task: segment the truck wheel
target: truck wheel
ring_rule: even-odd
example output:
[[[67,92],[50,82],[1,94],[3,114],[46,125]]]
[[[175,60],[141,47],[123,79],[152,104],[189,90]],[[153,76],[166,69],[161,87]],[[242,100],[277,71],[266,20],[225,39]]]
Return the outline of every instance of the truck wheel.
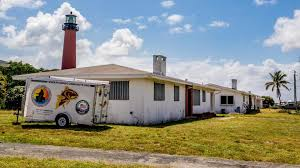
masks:
[[[56,125],[61,128],[65,128],[69,126],[69,119],[66,115],[62,114],[63,115],[59,115],[57,116],[55,122],[56,120]]]

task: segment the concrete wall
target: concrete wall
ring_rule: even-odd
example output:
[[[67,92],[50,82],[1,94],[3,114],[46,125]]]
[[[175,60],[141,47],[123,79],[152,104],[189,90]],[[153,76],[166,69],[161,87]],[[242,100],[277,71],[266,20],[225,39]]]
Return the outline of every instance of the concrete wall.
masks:
[[[182,119],[185,117],[185,85],[180,85],[176,84],[176,86],[179,86],[179,97],[180,95],[179,101],[174,101],[174,83],[170,83],[162,81],[145,80],[145,86],[144,108],[144,124],[155,124],[162,123],[170,121],[174,121]],[[163,101],[154,101],[154,82],[163,83],[165,84],[165,100]]]
[[[156,81],[156,82],[165,84],[165,101],[154,101],[154,80],[148,79],[129,79],[129,100],[110,100],[109,102],[108,115],[107,122],[117,124],[143,125],[155,124],[178,120],[183,119],[185,115],[185,85],[177,85],[180,89],[180,97],[179,101],[174,101],[174,85],[175,84],[161,81]]]
[[[129,100],[111,100],[109,101],[107,122],[109,123],[120,124],[139,124],[143,119],[144,99],[144,85],[145,81],[142,79],[132,79],[134,80],[129,80]],[[124,81],[126,81],[125,78]]]
[[[202,93],[203,95],[202,90],[204,89],[198,89],[196,90],[200,90],[200,105],[193,105],[193,114],[199,114],[207,112],[212,112],[211,109],[211,95],[209,91],[205,90],[206,92],[206,100],[204,103],[202,97],[203,96]]]

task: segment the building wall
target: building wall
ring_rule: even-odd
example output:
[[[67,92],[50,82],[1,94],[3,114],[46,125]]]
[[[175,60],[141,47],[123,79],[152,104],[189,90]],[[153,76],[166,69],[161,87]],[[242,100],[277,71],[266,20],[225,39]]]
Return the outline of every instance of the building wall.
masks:
[[[193,105],[193,114],[199,114],[207,112],[211,112],[211,96],[210,92],[206,90],[206,100],[204,103],[202,97],[203,96],[202,93],[203,95],[202,90],[204,89],[198,89],[196,90],[200,90],[200,105]]]
[[[236,107],[240,107],[242,113],[245,109],[243,107],[243,95],[239,93],[227,91],[228,90],[223,90],[219,92],[215,95],[215,105],[216,111],[217,113],[221,113],[221,110],[224,109],[225,109],[225,112],[227,113],[236,112],[234,111],[238,108]],[[221,105],[221,96],[234,96],[234,104],[232,105]],[[247,101],[249,99],[246,95],[245,97],[245,101]]]
[[[108,112],[107,117],[108,115],[107,121],[108,123],[119,124],[128,124],[132,125],[139,124],[143,122],[144,99],[144,95],[145,89],[144,90],[145,80],[141,79],[132,79],[130,80],[129,81],[129,100],[111,100],[109,101]],[[121,79],[118,81],[122,81]],[[124,81],[126,81],[125,78]]]
[[[174,101],[174,84],[166,82],[160,81],[156,81],[156,82],[165,84],[165,101],[154,101],[154,80],[148,79],[129,79],[129,100],[110,100],[109,102],[108,115],[107,122],[117,124],[141,125],[145,125],[162,123],[170,121],[174,121],[182,119],[185,117],[185,85],[180,85],[176,84],[179,88],[180,92],[180,97],[179,101]]]
[[[145,83],[145,87],[144,108],[144,124],[153,124],[164,123],[170,121],[174,121],[182,119],[185,117],[185,85],[180,85],[176,84],[176,86],[179,86],[179,101],[174,101],[174,83],[171,83],[162,81],[146,80]],[[163,83],[165,84],[165,100],[163,101],[154,101],[154,82]]]

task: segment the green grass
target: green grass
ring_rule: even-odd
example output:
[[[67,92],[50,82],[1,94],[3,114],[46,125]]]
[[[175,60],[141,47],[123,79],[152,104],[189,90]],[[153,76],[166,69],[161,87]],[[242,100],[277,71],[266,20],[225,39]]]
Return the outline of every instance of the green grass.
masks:
[[[43,124],[24,124],[15,126],[10,123],[16,118],[7,111],[0,111],[0,141],[5,142],[12,142],[55,145],[81,147],[94,148],[99,148],[107,150],[112,149],[132,151],[141,151],[170,154],[220,157],[230,159],[257,161],[265,161],[296,164],[300,164],[300,115],[293,115],[286,113],[279,113],[278,110],[271,110],[265,109],[262,113],[250,115],[227,115],[235,118],[224,120],[220,117],[205,120],[189,121],[184,121],[157,126],[149,127],[127,126],[110,125],[93,127],[83,127],[73,126],[68,129],[56,129],[55,125]]]
[[[89,162],[75,161],[64,160],[52,159],[39,159],[20,157],[0,157],[0,167],[3,168],[54,168],[148,168],[148,166],[134,165],[127,165],[113,164]]]

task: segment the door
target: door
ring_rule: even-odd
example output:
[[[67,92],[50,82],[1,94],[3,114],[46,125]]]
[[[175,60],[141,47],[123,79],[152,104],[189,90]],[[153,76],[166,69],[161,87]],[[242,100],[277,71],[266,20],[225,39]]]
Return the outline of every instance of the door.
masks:
[[[186,95],[186,102],[185,107],[186,105],[185,110],[186,108],[185,113],[185,117],[189,117],[192,116],[193,110],[193,97],[192,93],[193,91],[192,86],[186,86],[186,93],[185,91]]]

